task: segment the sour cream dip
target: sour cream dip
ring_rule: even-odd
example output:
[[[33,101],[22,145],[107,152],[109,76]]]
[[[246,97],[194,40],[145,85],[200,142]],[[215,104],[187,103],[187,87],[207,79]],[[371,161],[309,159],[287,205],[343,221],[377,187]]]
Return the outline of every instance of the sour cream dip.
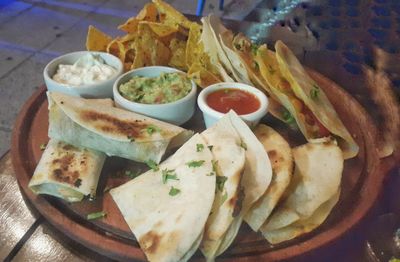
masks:
[[[58,65],[57,72],[52,78],[53,80],[62,84],[74,86],[79,86],[91,84],[100,82],[108,79],[118,72],[113,66],[107,65],[103,59],[98,55],[88,54],[78,59],[73,65],[68,65],[62,64]]]

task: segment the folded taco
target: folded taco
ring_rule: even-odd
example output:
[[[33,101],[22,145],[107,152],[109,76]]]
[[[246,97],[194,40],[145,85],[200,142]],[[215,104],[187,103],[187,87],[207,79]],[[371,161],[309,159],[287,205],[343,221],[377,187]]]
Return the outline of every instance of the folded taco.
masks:
[[[292,52],[281,41],[277,41],[275,46],[276,52],[271,51],[264,45],[257,48],[255,59],[260,69],[261,74],[268,84],[273,95],[288,111],[286,116],[287,122],[296,122],[301,131],[308,141],[333,136],[337,139],[339,146],[343,150],[345,159],[355,157],[358,152],[358,146],[340,119],[335,110],[322,89],[308,74]]]
[[[162,157],[167,150],[178,146],[182,144],[192,135],[192,131],[186,130],[180,127],[117,108],[109,106],[105,106],[96,100],[73,97],[64,94],[53,92],[48,92],[49,110],[49,137],[60,140],[77,146],[81,146],[104,152],[108,155],[113,155],[141,162],[152,160],[159,164]]]

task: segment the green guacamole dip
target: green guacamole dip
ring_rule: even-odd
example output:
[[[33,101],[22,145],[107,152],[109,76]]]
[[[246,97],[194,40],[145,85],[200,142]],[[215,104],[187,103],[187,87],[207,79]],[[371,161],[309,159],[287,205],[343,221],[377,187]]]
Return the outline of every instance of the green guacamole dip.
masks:
[[[179,73],[163,73],[158,77],[151,77],[135,76],[127,82],[119,86],[119,91],[122,96],[130,101],[147,104],[160,104],[174,102],[186,96],[191,90],[192,86],[191,81],[187,78],[185,74]]]

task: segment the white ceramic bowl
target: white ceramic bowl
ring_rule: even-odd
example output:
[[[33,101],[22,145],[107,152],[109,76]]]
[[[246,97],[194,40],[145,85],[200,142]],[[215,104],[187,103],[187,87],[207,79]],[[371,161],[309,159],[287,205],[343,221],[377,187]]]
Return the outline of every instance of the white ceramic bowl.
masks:
[[[79,51],[66,54],[56,58],[49,62],[45,68],[43,74],[46,85],[49,91],[55,91],[64,93],[70,95],[75,96],[79,96],[87,98],[112,98],[113,94],[112,88],[115,81],[123,72],[123,66],[122,62],[118,58],[113,55],[103,52],[83,51]],[[68,64],[72,65],[80,58],[84,56],[89,53],[99,55],[105,62],[107,64],[115,68],[117,72],[111,77],[107,80],[92,84],[77,86],[73,86],[59,83],[53,80],[52,77],[56,72],[59,64]]]
[[[183,72],[174,68],[161,66],[150,66],[132,70],[120,76],[114,84],[113,91],[115,104],[119,107],[141,114],[151,117],[177,125],[181,125],[187,121],[193,116],[195,108],[197,88],[195,83],[191,80],[192,88],[188,95],[174,102],[161,104],[144,104],[131,101],[123,97],[119,92],[118,86],[130,80],[133,76],[156,77],[163,73]]]
[[[207,97],[209,94],[221,89],[238,89],[246,91],[256,96],[260,102],[260,107],[254,112],[249,114],[239,115],[246,123],[248,125],[251,127],[259,123],[261,118],[266,115],[268,108],[268,100],[265,94],[256,88],[245,84],[239,83],[234,83],[224,82],[222,83],[218,83],[207,87],[201,91],[197,99],[198,105],[203,114],[204,121],[207,128],[211,126],[221,118],[225,114],[215,110],[208,105],[206,101]]]

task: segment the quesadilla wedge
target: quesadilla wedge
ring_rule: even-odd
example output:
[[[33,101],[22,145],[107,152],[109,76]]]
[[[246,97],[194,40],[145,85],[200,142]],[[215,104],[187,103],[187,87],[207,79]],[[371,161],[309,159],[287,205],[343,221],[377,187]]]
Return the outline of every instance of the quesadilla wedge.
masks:
[[[80,201],[86,196],[95,196],[99,177],[106,157],[105,153],[81,147],[76,147],[71,145],[54,139],[50,139],[30,181],[28,186],[35,194],[46,194],[61,198],[69,202],[75,202]]]
[[[245,165],[245,150],[241,145],[241,140],[237,132],[231,123],[229,115],[226,115],[210,128],[204,131],[202,135],[211,149],[214,159],[214,171],[217,175],[216,179],[217,185],[215,193],[215,198],[210,216],[207,221],[201,246],[201,250],[207,259],[207,261],[213,261],[218,254],[218,250],[226,235],[234,219],[239,213],[241,209],[242,193],[240,184]]]
[[[292,105],[296,110],[299,116],[296,121],[308,141],[316,138],[320,138],[328,135],[332,135],[336,137],[339,145],[343,151],[345,159],[351,158],[357,155],[359,148],[350,134],[340,119],[331,103],[322,89],[318,85],[307,73],[296,57],[286,45],[281,41],[277,41],[275,45],[276,53],[276,59],[279,65],[279,70],[289,85],[289,87],[295,95],[303,104],[302,111],[298,108],[294,102],[290,101]],[[309,123],[316,123],[312,126],[318,126],[317,130],[309,128]],[[288,106],[287,101],[284,106]],[[303,118],[301,118],[301,113],[303,113]]]
[[[322,143],[310,143],[297,147],[292,150],[295,163],[295,172],[283,199],[260,230],[266,239],[272,244],[278,243],[289,240],[302,234],[310,231],[317,227],[326,219],[333,207],[338,201],[340,189],[340,184],[343,168],[344,161],[342,151],[333,141]]]
[[[216,176],[213,172],[212,155],[205,141],[200,135],[196,134],[170,157],[158,166],[123,185],[111,190],[110,193],[149,261],[168,261],[172,262],[179,261],[187,261],[200,245],[204,228],[214,200],[216,181]]]
[[[48,92],[49,110],[49,137],[69,143],[76,146],[83,146],[106,153],[108,155],[113,155],[141,162],[149,160],[159,163],[162,157],[166,151],[182,144],[192,135],[192,132],[177,126],[117,108],[100,104],[95,100],[72,97],[64,94],[53,92]]]
[[[219,120],[223,122],[217,122],[216,126],[220,125],[219,130],[235,130],[237,134],[235,140],[245,151],[245,162],[242,176],[239,183],[238,193],[237,197],[240,199],[231,198],[229,205],[218,207],[223,209],[228,207],[232,207],[233,200],[237,203],[232,214],[232,218],[228,220],[230,222],[229,227],[223,233],[219,232],[218,236],[222,236],[218,240],[210,241],[205,237],[211,233],[205,234],[201,249],[206,256],[208,261],[214,261],[215,257],[223,253],[231,244],[235,238],[245,215],[253,204],[265,193],[270,183],[272,175],[271,165],[267,155],[262,145],[257,139],[253,133],[243,120],[232,110]],[[216,225],[215,228],[218,228],[218,222],[215,218],[214,221],[209,221],[207,225],[211,228],[211,222]],[[232,211],[222,210],[221,213],[228,213]],[[215,204],[212,208],[218,208]],[[229,132],[232,134],[235,132]],[[217,169],[222,171],[222,169]]]
[[[280,134],[270,127],[260,124],[255,128],[254,133],[263,145],[271,162],[272,168],[272,181],[264,195],[254,204],[246,215],[244,219],[253,230],[257,232],[270,215],[287,187],[291,179],[293,170],[293,158],[290,146],[288,143]]]

